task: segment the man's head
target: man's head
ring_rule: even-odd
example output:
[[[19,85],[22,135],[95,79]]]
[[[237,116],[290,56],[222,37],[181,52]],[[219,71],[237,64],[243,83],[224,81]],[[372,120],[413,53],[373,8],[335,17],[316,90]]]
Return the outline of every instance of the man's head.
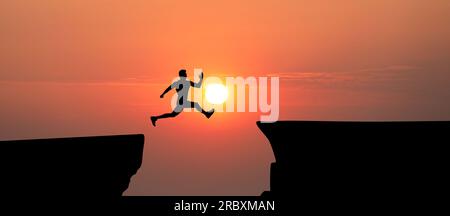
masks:
[[[182,77],[187,77],[187,74],[185,69],[181,69],[179,72],[179,76]]]

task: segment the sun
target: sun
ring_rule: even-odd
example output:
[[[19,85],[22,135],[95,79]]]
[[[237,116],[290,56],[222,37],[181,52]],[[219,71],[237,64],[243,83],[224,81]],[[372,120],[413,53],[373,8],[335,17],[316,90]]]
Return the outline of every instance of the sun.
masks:
[[[206,91],[205,93],[207,101],[212,104],[221,104],[225,102],[228,97],[228,91],[226,87],[222,84],[210,84],[206,86]]]

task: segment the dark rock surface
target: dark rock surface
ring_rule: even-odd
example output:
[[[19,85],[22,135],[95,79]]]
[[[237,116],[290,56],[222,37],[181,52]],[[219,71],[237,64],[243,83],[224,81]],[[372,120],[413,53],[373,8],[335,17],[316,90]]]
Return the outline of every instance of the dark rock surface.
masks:
[[[2,186],[1,195],[11,202],[17,201],[22,203],[37,202],[44,200],[60,201],[69,203],[76,199],[78,203],[97,200],[102,201],[119,199],[128,187],[131,178],[141,166],[144,143],[144,135],[125,135],[69,138],[5,141],[0,141],[0,168],[1,172],[0,185]]]
[[[450,142],[450,122],[325,122],[303,121],[282,121],[273,123],[265,123],[257,122],[257,125],[270,141],[276,160],[271,167],[271,191],[263,194],[289,200],[284,202],[285,209],[296,211],[311,209],[317,212],[324,211],[337,212],[339,208],[344,211],[362,209],[366,211],[383,211],[387,209],[412,211],[424,204],[425,199],[433,199],[431,192],[442,189],[445,172],[448,168],[446,160],[448,152],[447,147]]]

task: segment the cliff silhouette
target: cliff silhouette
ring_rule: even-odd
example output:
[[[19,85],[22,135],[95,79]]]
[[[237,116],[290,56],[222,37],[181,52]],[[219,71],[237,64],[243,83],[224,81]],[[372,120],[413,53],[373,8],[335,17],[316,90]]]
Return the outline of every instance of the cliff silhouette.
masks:
[[[330,122],[308,121],[280,121],[273,123],[265,123],[257,122],[257,125],[270,141],[275,157],[276,162],[271,164],[270,191],[263,193],[263,196],[270,196],[281,199],[283,207],[282,212],[303,212],[310,210],[319,213],[323,211],[328,212],[345,212],[358,211],[362,209],[366,212],[386,212],[412,210],[424,205],[422,201],[434,198],[429,193],[434,189],[440,190],[443,185],[443,170],[447,169],[445,147],[450,141],[450,122]]]
[[[0,141],[0,168],[2,175],[0,179],[1,193],[10,202],[29,203],[38,202],[44,200],[55,202],[71,202],[76,199],[76,206],[84,203],[119,199],[128,187],[131,178],[141,166],[144,143],[144,134],[126,135],[66,138],[6,141]]]
[[[270,191],[264,192],[262,196],[246,197],[123,197],[122,193],[127,189],[131,178],[141,166],[143,154],[144,138],[143,134],[108,136],[6,141],[0,141],[0,164],[3,205],[11,203],[30,207],[36,204],[45,211],[65,206],[67,212],[93,206],[100,212],[119,212],[129,215],[171,215],[176,214],[193,215],[197,212],[175,212],[172,205],[182,199],[201,202],[208,201],[213,203],[219,200],[276,200],[278,215],[292,215],[292,213],[359,213],[414,212],[424,209],[427,202],[442,203],[433,192],[440,192],[446,183],[447,157],[447,146],[450,141],[450,121],[422,122],[336,122],[302,121],[281,121],[273,123],[256,123],[270,142],[275,156],[275,162],[271,164]],[[245,215],[260,215],[265,212],[245,212]],[[206,215],[216,215],[216,211],[212,210]],[[238,215],[243,213],[238,211],[227,215]]]

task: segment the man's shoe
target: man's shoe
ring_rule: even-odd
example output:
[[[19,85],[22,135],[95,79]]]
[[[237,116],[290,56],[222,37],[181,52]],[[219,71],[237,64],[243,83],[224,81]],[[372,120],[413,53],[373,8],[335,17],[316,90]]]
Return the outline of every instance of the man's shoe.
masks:
[[[214,111],[214,109],[213,109],[210,111],[205,113],[205,115],[208,119],[213,115]]]
[[[153,116],[149,119],[151,120],[153,126],[156,127],[156,124],[157,118]]]

